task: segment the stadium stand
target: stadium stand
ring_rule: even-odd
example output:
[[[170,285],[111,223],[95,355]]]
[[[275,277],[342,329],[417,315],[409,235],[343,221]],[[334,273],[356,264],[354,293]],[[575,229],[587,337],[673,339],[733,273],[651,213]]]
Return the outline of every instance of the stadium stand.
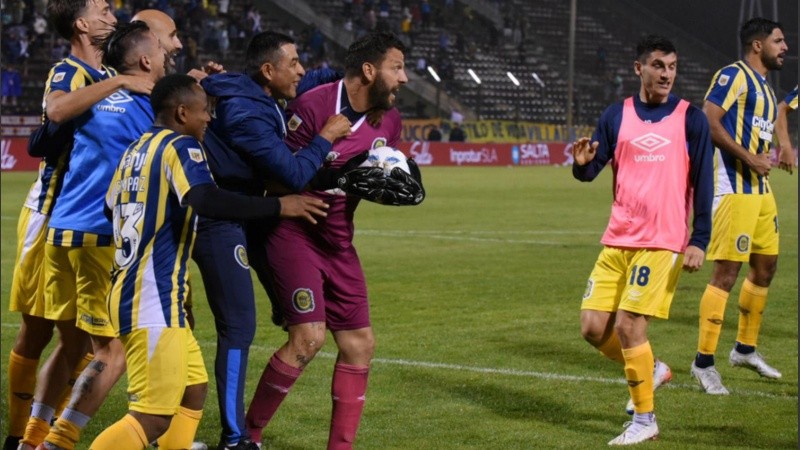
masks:
[[[228,70],[242,69],[244,46],[255,30],[278,30],[295,36],[305,67],[336,66],[344,50],[354,38],[374,28],[397,32],[409,45],[407,63],[410,81],[400,98],[399,106],[405,118],[447,116],[455,109],[467,118],[516,119],[547,123],[563,123],[566,108],[569,2],[558,0],[412,0],[394,1],[296,0],[290,3],[279,0],[185,2],[117,0],[117,16],[125,21],[138,10],[154,6],[174,15],[185,46],[177,60],[179,71],[208,59],[221,60]],[[609,102],[629,93],[638,83],[630,69],[633,50],[624,46],[637,41],[642,23],[671,37],[680,51],[680,69],[674,92],[700,105],[713,71],[732,59],[631,0],[578,0],[573,111],[575,124],[592,125]],[[3,114],[39,114],[44,79],[62,44],[50,30],[29,49],[22,75],[23,93],[16,106],[4,105]],[[31,40],[38,9],[4,15],[4,44],[10,31],[25,27]],[[425,69],[429,64],[443,80],[439,86]],[[8,44],[3,46],[3,64],[9,61]],[[468,73],[471,68],[482,81],[479,86]],[[520,82],[520,87],[513,84],[506,72],[512,73]]]

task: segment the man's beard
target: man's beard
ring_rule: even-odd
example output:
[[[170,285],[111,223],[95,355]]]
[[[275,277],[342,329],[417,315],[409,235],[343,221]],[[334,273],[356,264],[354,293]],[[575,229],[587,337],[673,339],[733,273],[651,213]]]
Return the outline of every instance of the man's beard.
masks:
[[[376,109],[389,110],[394,106],[390,99],[390,95],[393,93],[384,80],[382,76],[378,75],[373,85],[369,88],[368,95],[369,103],[372,109],[378,108]]]
[[[762,58],[762,62],[768,70],[782,70],[783,64],[779,62],[777,54],[776,56],[770,57],[766,56]]]

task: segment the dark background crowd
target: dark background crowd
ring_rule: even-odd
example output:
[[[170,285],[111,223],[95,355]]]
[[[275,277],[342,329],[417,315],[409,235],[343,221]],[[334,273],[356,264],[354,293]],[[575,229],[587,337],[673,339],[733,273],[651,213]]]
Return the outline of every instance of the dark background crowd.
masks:
[[[174,17],[184,47],[175,60],[182,73],[211,59],[224,63],[227,70],[242,70],[244,49],[252,35],[267,29],[287,33],[297,40],[301,61],[306,69],[327,66],[339,68],[344,49],[355,39],[372,30],[394,31],[409,48],[405,62],[412,79],[399,96],[398,105],[405,118],[447,118],[519,120],[558,124],[565,123],[568,99],[567,66],[569,18],[569,2],[558,0],[304,0],[290,3],[270,0],[110,0],[118,20],[127,21],[140,9],[157,8]],[[672,12],[690,6],[691,0],[677,0],[673,9],[653,1],[613,0],[578,0],[574,79],[571,108],[574,124],[592,125],[608,103],[629,95],[638,82],[630,69],[632,49],[627,43],[636,42],[642,34],[656,32],[672,37],[679,50],[681,63],[674,93],[700,105],[714,71],[738,58],[736,30],[739,26],[739,2],[711,0],[698,6],[710,29],[719,30],[712,38],[687,26]],[[2,3],[2,82],[4,114],[40,114],[43,84],[50,66],[69,53],[69,44],[54,33],[46,20],[46,0],[7,0]],[[797,5],[782,1],[778,7],[790,49],[784,70],[771,82],[780,98],[797,83]],[[483,80],[479,86],[467,72],[471,68]],[[771,2],[767,2],[763,15],[772,18]],[[514,73],[520,84],[512,85],[506,73]],[[427,69],[432,67],[441,81],[437,82]],[[311,14],[300,14],[305,7]]]

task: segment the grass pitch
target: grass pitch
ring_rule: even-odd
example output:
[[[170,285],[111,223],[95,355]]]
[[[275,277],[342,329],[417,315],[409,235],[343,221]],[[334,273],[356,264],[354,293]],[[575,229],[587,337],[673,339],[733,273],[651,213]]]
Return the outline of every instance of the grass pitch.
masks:
[[[373,323],[378,342],[363,419],[356,444],[358,449],[496,449],[606,448],[606,442],[621,432],[628,395],[621,367],[603,358],[579,337],[579,303],[590,271],[601,248],[598,242],[607,222],[611,198],[610,170],[590,185],[574,181],[568,168],[546,167],[518,168],[422,168],[429,197],[420,207],[396,208],[363,203],[356,216],[356,242],[368,280]],[[698,302],[711,271],[708,262],[700,273],[683,275],[668,321],[653,321],[649,335],[655,354],[673,368],[673,382],[656,392],[656,409],[662,436],[647,447],[668,449],[759,448],[798,448],[798,269],[797,177],[774,171],[771,177],[780,210],[782,255],[765,314],[759,349],[784,376],[780,381],[760,379],[756,373],[727,366],[727,354],[735,340],[739,283],[732,293],[717,354],[719,370],[732,395],[720,398],[703,394],[687,373],[696,349]],[[272,449],[320,449],[326,446],[330,409],[330,384],[335,348],[330,338],[322,353],[310,364],[265,432],[265,443]],[[15,227],[20,207],[33,174],[2,173],[2,298],[6,312],[16,241]],[[269,303],[257,285],[259,327],[250,358],[247,401],[267,360],[286,335],[269,322]],[[94,436],[126,412],[124,377],[85,431],[79,448],[87,448]],[[212,316],[205,303],[199,275],[195,270],[197,337],[203,349],[208,369],[212,374],[215,340]],[[7,405],[6,360],[18,328],[18,315],[2,313],[2,427],[5,434]],[[215,388],[212,383],[197,439],[215,445],[220,437]]]

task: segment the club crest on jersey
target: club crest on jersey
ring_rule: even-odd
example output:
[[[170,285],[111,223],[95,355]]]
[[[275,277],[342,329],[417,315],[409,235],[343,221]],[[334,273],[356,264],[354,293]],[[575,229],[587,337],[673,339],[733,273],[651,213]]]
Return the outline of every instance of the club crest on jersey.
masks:
[[[730,79],[730,76],[728,75],[722,74],[724,75],[720,75],[718,82],[719,85],[722,86],[726,86],[728,83]]]
[[[583,297],[584,300],[588,299],[592,295],[594,284],[593,280],[590,278],[587,283],[587,284]]]
[[[292,298],[292,302],[294,307],[297,312],[302,313],[307,313],[313,311],[315,307],[313,293],[310,289],[301,288],[294,291]]]
[[[64,72],[60,72],[56,74],[55,74],[52,80],[53,83],[56,83],[62,81],[65,77],[66,73]]]
[[[379,137],[379,138],[374,139],[372,144],[371,149],[376,149],[378,148],[387,146],[387,139],[383,137]]]
[[[293,114],[289,121],[287,125],[289,130],[292,131],[296,131],[299,126],[303,123],[303,121],[297,114]]]
[[[743,234],[738,236],[736,240],[736,248],[739,253],[745,253],[749,252],[750,248],[750,238],[747,234]]]
[[[243,245],[239,244],[234,249],[234,258],[239,265],[246,270],[250,270],[249,261],[247,256],[247,252]]]
[[[203,161],[204,159],[202,150],[197,148],[188,148],[188,152],[191,160],[199,163]]]

